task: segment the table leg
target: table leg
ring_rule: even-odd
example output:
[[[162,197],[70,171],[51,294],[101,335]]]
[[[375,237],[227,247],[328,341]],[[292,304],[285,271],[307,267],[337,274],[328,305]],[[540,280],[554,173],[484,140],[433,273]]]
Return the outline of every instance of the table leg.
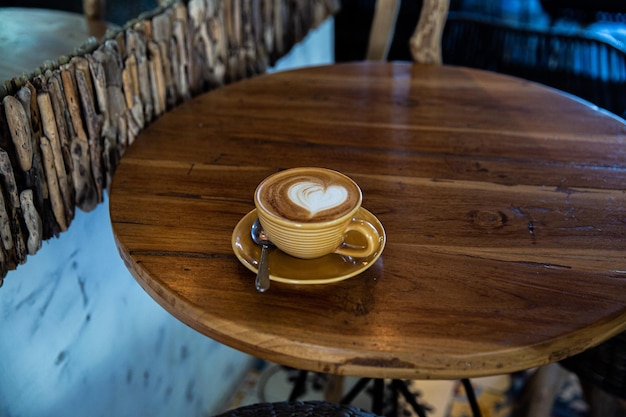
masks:
[[[367,385],[370,382],[371,378],[360,378],[354,386],[342,399],[339,403],[346,404],[350,404],[356,397]]]
[[[304,370],[299,371],[299,372],[289,397],[287,400],[291,402],[295,400],[306,392],[306,381],[308,372]]]
[[[427,417],[426,412],[423,406],[419,404],[415,398],[415,394],[410,391],[407,386],[405,382],[400,380],[393,380],[392,384],[395,389],[402,394],[406,401],[408,402],[419,417]]]
[[[385,397],[385,384],[383,379],[375,379],[373,384],[372,401],[372,412],[377,415],[382,416],[384,411]]]
[[[392,391],[393,409],[391,415],[397,415],[397,394],[400,393],[416,413],[418,417],[427,417],[425,408],[417,402],[415,394],[410,391],[404,381],[400,380],[392,380],[389,386]],[[374,379],[372,397],[372,413],[382,416],[386,402],[385,397],[385,383],[384,379]],[[308,371],[300,370],[294,382],[294,385],[289,396],[289,401],[294,401],[306,392],[306,383]],[[464,387],[472,412],[473,417],[482,417],[482,415],[473,387],[469,379],[462,379],[461,381]],[[357,396],[361,392],[365,389],[370,382],[372,378],[360,378],[352,388],[339,402],[342,404],[350,404]],[[329,384],[335,386],[325,391],[326,399],[329,400],[329,394],[334,398],[339,398],[341,391],[339,387],[343,386],[342,380],[340,376],[331,376]]]
[[[340,375],[336,375],[330,374],[324,391],[324,397],[326,401],[334,403],[339,403],[343,395],[344,377]]]
[[[427,417],[425,408],[417,402],[414,393],[410,392],[405,382],[400,380],[392,380],[389,386],[393,393],[392,397],[393,405],[393,409],[388,415],[394,416],[398,414],[397,399],[397,393],[400,393],[411,406],[419,417]],[[375,379],[372,395],[372,413],[379,415],[383,415],[383,411],[385,403],[385,383],[383,379]],[[344,397],[341,401],[342,404],[350,404],[357,396],[370,382],[372,378],[361,378],[354,386]],[[479,414],[474,417],[479,417]]]
[[[481,411],[477,401],[473,387],[469,379],[461,379],[462,383],[464,387],[468,401],[472,410],[473,417],[482,417]]]

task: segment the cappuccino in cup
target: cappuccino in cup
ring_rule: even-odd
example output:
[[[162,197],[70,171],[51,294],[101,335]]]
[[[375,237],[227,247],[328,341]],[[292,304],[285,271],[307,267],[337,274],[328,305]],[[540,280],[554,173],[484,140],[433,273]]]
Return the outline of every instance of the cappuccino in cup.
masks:
[[[272,175],[261,182],[257,188],[254,196],[257,214],[266,233],[272,242],[281,250],[295,257],[307,259],[318,257],[333,253],[355,257],[367,257],[376,251],[380,244],[380,237],[376,228],[369,222],[355,218],[362,201],[362,193],[357,184],[347,176],[336,171],[322,168],[295,168],[282,171]],[[344,235],[349,232],[355,232],[363,235],[366,245],[360,247],[348,246],[344,244]]]

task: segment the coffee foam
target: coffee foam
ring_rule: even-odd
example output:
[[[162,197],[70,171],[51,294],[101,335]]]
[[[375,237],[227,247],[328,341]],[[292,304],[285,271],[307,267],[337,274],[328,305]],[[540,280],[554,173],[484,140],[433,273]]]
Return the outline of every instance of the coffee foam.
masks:
[[[262,184],[257,193],[258,200],[264,209],[275,215],[289,220],[301,222],[322,222],[341,217],[350,212],[360,202],[360,191],[357,186],[348,179],[339,174],[332,171],[311,169],[311,170],[298,170],[292,174],[287,174],[286,171],[269,178]]]
[[[340,185],[331,185],[326,188],[318,183],[310,181],[304,181],[293,184],[288,190],[287,196],[295,204],[309,211],[311,217],[313,217],[319,212],[332,209],[340,205],[348,199],[348,192],[346,188]]]

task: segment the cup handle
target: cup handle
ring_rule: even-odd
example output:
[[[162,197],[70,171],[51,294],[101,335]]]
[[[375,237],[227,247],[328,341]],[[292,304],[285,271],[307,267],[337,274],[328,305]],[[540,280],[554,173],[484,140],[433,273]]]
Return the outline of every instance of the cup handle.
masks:
[[[352,231],[359,233],[365,238],[367,244],[364,246],[352,246],[343,244],[336,249],[334,253],[341,255],[357,258],[363,258],[371,255],[380,247],[380,236],[378,231],[372,224],[365,220],[359,219],[354,219],[348,226],[344,232],[344,235]]]

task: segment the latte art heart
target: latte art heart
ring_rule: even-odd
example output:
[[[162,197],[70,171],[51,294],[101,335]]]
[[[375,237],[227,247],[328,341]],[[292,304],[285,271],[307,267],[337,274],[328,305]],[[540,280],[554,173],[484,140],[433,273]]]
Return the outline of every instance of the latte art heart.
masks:
[[[317,183],[311,182],[299,182],[292,185],[288,191],[288,196],[291,201],[310,212],[311,217],[319,212],[336,207],[345,202],[348,197],[348,190],[342,186],[336,185],[325,187]]]
[[[361,206],[361,192],[357,184],[348,177],[338,172],[322,168],[307,167],[282,170],[268,177],[260,183],[255,192],[255,203],[258,209],[288,222],[294,222],[301,224],[321,223],[338,220],[344,220]]]

